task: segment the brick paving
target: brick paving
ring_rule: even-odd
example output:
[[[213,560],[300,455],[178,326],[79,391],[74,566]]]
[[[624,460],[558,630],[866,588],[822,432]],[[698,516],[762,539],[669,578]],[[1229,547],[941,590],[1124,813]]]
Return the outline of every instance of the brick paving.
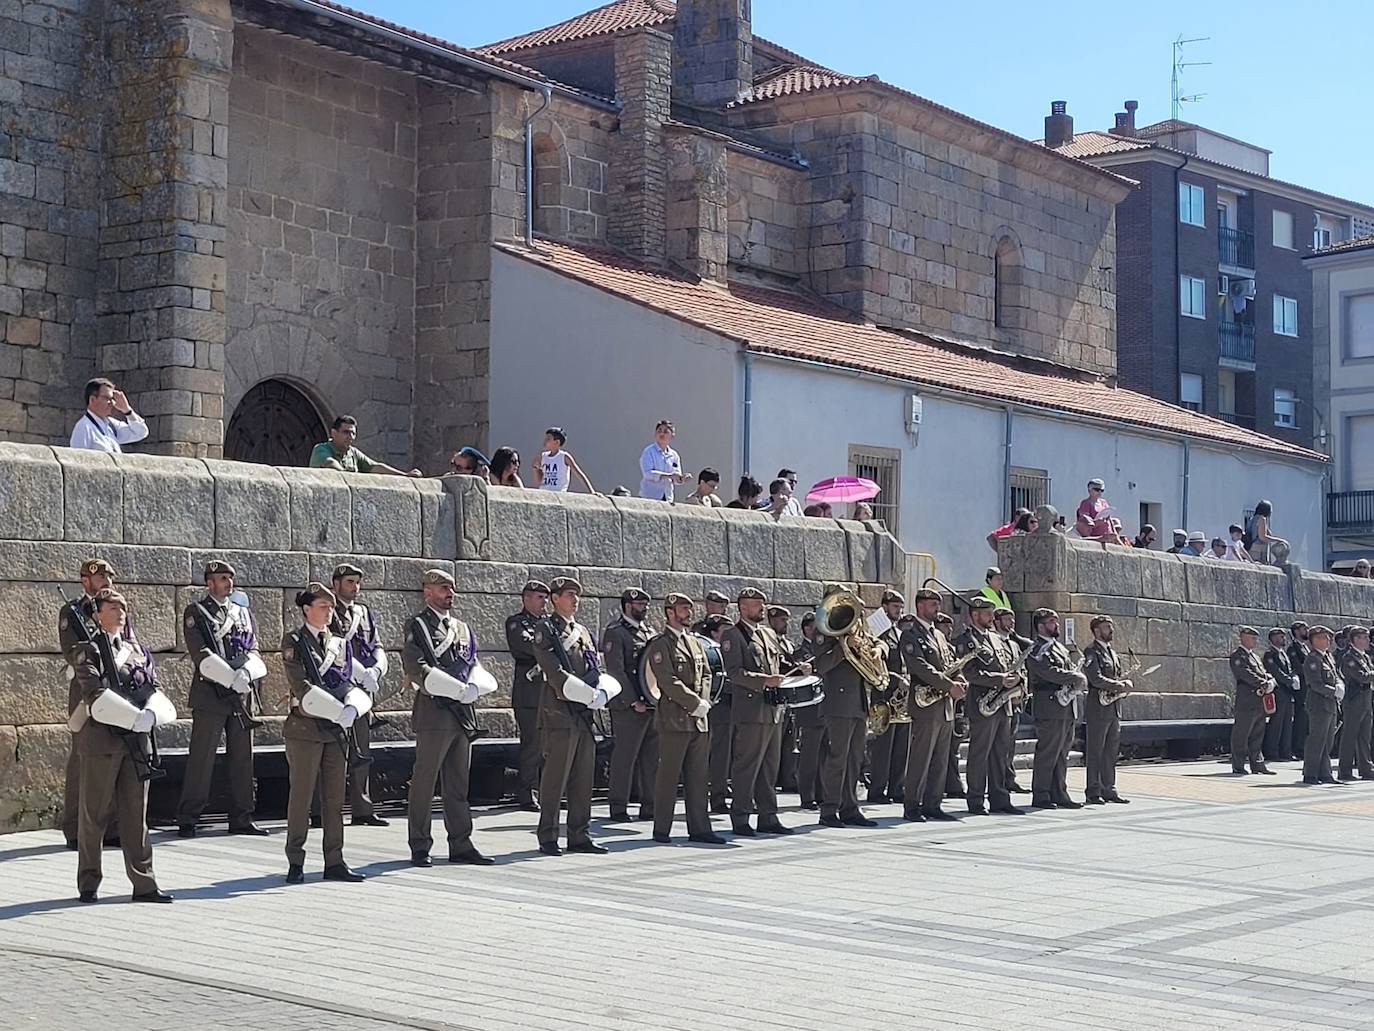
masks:
[[[534,815],[496,809],[478,815],[478,844],[501,860],[495,868],[414,870],[405,864],[404,827],[349,829],[347,856],[372,878],[359,886],[320,883],[316,853],[302,887],[285,887],[280,825],[268,839],[155,837],[156,871],[178,900],[172,907],[129,907],[118,855],[109,851],[102,904],[85,908],[73,902],[74,861],[54,831],[11,836],[0,841],[5,890],[0,913],[0,1028],[391,1028],[530,1029],[871,1028],[1264,1029],[1374,1028],[1374,948],[1367,943],[1374,891],[1368,844],[1374,825],[1374,785],[1303,789],[1293,763],[1278,778],[1231,778],[1222,764],[1196,763],[1129,766],[1119,780],[1134,805],[916,826],[901,824],[896,806],[872,807],[879,829],[818,830],[811,813],[783,813],[802,832],[789,839],[752,839],[724,848],[653,845],[647,824],[593,826],[614,855],[544,858],[533,850]]]

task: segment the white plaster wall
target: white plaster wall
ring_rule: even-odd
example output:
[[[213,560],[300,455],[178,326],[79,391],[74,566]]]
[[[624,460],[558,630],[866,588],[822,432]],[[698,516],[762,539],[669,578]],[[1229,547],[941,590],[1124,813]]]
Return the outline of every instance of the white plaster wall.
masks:
[[[1331,268],[1329,272],[1329,290],[1326,297],[1315,300],[1328,306],[1331,393],[1328,432],[1333,490],[1342,491],[1354,489],[1350,479],[1350,463],[1346,448],[1347,420],[1350,416],[1374,414],[1374,359],[1347,360],[1344,356],[1345,328],[1343,319],[1346,295],[1374,291],[1374,260],[1366,259],[1359,264]]]

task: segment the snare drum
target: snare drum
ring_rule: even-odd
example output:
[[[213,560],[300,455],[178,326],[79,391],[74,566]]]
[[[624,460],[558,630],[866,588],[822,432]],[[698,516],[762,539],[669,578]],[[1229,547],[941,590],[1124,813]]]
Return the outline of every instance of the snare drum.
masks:
[[[813,675],[798,675],[785,678],[779,687],[765,690],[765,700],[771,704],[786,705],[792,708],[802,708],[819,704],[825,698],[821,677]]]

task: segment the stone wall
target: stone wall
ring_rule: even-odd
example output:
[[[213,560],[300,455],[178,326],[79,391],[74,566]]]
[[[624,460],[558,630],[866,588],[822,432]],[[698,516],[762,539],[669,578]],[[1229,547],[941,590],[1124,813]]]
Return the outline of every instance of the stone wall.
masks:
[[[1353,622],[1368,623],[1374,610],[1374,582],[1305,571],[1297,566],[1274,567],[1182,557],[1161,552],[1114,547],[1052,535],[1006,537],[999,542],[999,559],[1022,633],[1031,635],[1030,614],[1036,607],[1049,607],[1075,622],[1075,636],[1081,648],[1091,640],[1089,621],[1096,613],[1113,616],[1118,652],[1134,649],[1143,667],[1159,662],[1162,668],[1140,684],[1142,690],[1123,701],[1127,720],[1177,720],[1229,718],[1235,690],[1226,659],[1238,644],[1237,627],[1252,624],[1263,635],[1273,626],[1287,627],[1297,619],[1338,627]]]
[[[457,610],[475,629],[484,657],[503,687],[481,716],[496,735],[514,735],[509,705],[510,662],[504,648],[503,619],[519,607],[518,588],[530,576],[577,575],[587,589],[582,612],[598,633],[617,612],[620,591],[638,585],[660,601],[668,591],[686,591],[699,601],[709,588],[733,593],[752,583],[798,613],[816,605],[825,581],[854,582],[874,605],[882,584],[901,579],[901,551],[891,537],[850,521],[790,520],[778,524],[759,513],[490,487],[472,477],[416,480],[195,459],[106,454],[0,442],[0,622],[7,630],[0,647],[0,832],[52,825],[57,815],[69,735],[65,728],[66,669],[57,651],[58,585],[74,596],[79,563],[98,554],[114,564],[140,636],[154,652],[163,684],[184,717],[191,671],[180,636],[180,612],[197,593],[205,559],[220,555],[236,565],[239,584],[250,596],[271,675],[261,694],[273,717],[258,740],[277,744],[286,689],[276,648],[284,628],[299,625],[293,595],[309,578],[324,578],[345,557],[365,570],[364,588],[390,648],[399,646],[405,618],[420,606],[420,572],[435,566],[453,571],[458,584]],[[391,736],[407,737],[410,695],[394,678],[388,686],[399,691],[379,707],[393,714]],[[167,747],[186,745],[190,724],[184,720],[159,734]]]
[[[535,229],[537,233],[588,242],[604,243],[606,238],[608,205],[609,124],[613,117],[555,97],[546,111],[535,120],[532,127],[532,151],[535,187]]]
[[[795,278],[806,269],[806,231],[801,219],[797,196],[805,191],[805,173],[735,151],[727,155],[729,184],[728,191],[729,261],[734,265]]]

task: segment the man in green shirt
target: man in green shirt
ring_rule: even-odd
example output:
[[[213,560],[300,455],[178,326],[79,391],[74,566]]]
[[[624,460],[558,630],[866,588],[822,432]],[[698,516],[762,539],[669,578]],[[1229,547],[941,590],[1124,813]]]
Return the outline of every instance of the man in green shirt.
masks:
[[[994,566],[987,569],[985,576],[986,586],[979,592],[981,596],[993,600],[995,607],[1010,609],[1011,605],[1009,597],[1004,590],[1004,578],[1000,568]]]
[[[399,476],[422,477],[421,470],[415,469],[405,472],[382,462],[373,460],[354,446],[357,434],[356,419],[350,415],[341,415],[334,420],[330,433],[330,440],[316,445],[312,452],[309,463],[310,468],[321,468],[360,473],[380,473]]]

